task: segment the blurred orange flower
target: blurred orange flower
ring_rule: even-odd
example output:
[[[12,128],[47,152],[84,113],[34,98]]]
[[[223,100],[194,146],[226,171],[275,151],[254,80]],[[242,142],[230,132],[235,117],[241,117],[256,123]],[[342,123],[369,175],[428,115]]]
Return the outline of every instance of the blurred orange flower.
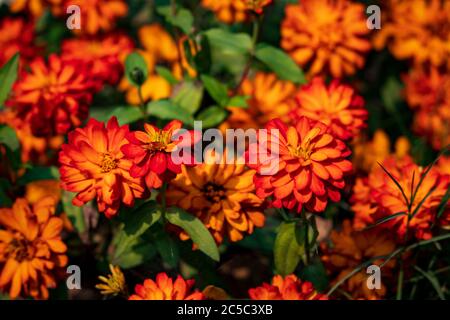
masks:
[[[26,11],[30,13],[35,17],[40,17],[46,8],[47,8],[54,5],[60,5],[60,3],[64,0],[13,0],[11,4],[10,8],[12,12],[19,12]]]
[[[308,73],[314,75],[328,73],[337,78],[353,74],[365,64],[365,55],[371,48],[370,42],[366,38],[370,32],[366,25],[365,5],[348,0],[299,0],[299,4],[291,4],[286,6],[286,15],[281,27],[281,47],[290,54],[293,59],[302,67],[309,66]]]
[[[351,154],[345,143],[333,136],[325,124],[303,117],[298,120],[295,126],[288,126],[279,119],[271,120],[265,127],[268,131],[267,139],[259,137],[258,150],[265,150],[266,146],[273,151],[272,156],[276,158],[278,168],[269,171],[264,159],[255,164],[249,163],[248,165],[257,171],[254,180],[257,194],[262,200],[272,196],[272,205],[277,208],[295,209],[300,213],[304,205],[311,212],[323,212],[329,199],[335,202],[339,201],[341,197],[340,192],[345,186],[344,176],[352,172],[352,164],[346,158]],[[277,143],[280,150],[275,154],[274,148]],[[270,134],[271,131],[280,132]],[[253,149],[249,148],[249,153]]]
[[[67,248],[60,236],[63,226],[62,220],[54,215],[56,204],[55,198],[45,197],[38,201],[32,206],[24,199],[17,199],[12,208],[6,208],[0,209],[0,291],[7,292],[12,300],[20,296],[29,296],[36,299],[47,299],[49,294],[47,289],[56,287],[56,279],[58,274],[67,263],[69,258],[65,255]]]
[[[25,194],[25,198],[28,203],[32,205],[40,201],[42,198],[50,196],[54,198],[56,203],[60,202],[61,197],[61,193],[60,182],[57,180],[52,180],[38,180],[30,182],[26,185]]]
[[[129,132],[128,125],[120,126],[114,116],[108,122],[106,126],[94,119],[90,119],[86,127],[77,129],[70,133],[68,144],[63,145],[59,157],[60,164],[61,184],[62,188],[68,191],[78,193],[73,199],[73,205],[81,206],[96,198],[99,211],[104,213],[109,219],[117,214],[121,203],[130,207],[134,205],[135,198],[142,198],[145,194],[142,179],[130,176],[131,160],[125,159],[120,147],[127,143],[125,137]]]
[[[163,272],[156,275],[156,281],[149,279],[145,280],[142,285],[138,284],[135,288],[135,293],[129,297],[129,300],[204,300],[204,295],[196,289],[192,290],[195,280],[185,280],[179,275],[174,282],[167,274]]]
[[[214,163],[216,155],[211,152],[206,156],[203,163],[194,167],[182,166],[182,173],[177,176],[175,180],[170,182],[166,195],[168,205],[175,205],[197,216],[212,233],[217,243],[221,243],[226,235],[233,242],[241,240],[245,234],[252,234],[254,227],[263,227],[265,219],[261,205],[263,201],[256,196],[253,182],[254,170],[247,170],[244,164],[224,164],[226,153],[221,159],[220,163]],[[187,234],[183,232],[179,236],[183,241],[189,238]]]
[[[0,67],[4,64],[16,53],[20,52],[20,57],[22,61],[28,61],[35,57],[39,51],[39,48],[33,44],[35,34],[33,22],[26,22],[26,20],[21,18],[5,18],[0,21],[0,48],[3,48],[0,52]]]
[[[380,166],[373,167],[368,177],[358,177],[353,189],[352,208],[355,213],[354,227],[361,229],[391,215],[403,212],[411,215],[415,211],[415,215],[411,217],[409,223],[407,214],[398,216],[377,226],[377,228],[387,229],[395,233],[400,241],[405,240],[407,227],[409,231],[409,237],[413,236],[418,239],[431,239],[431,225],[435,221],[437,209],[449,185],[449,180],[442,177],[434,167],[430,169],[417,191],[418,184],[424,172],[423,168],[414,163],[410,156],[406,156],[401,159],[392,156],[385,159],[382,163],[384,167],[398,182],[403,189],[404,195],[396,184]],[[422,199],[426,199],[420,207]]]
[[[295,97],[296,106],[290,113],[294,123],[302,116],[322,122],[330,127],[331,133],[336,137],[342,140],[346,140],[354,138],[366,125],[368,113],[364,105],[364,99],[356,93],[354,89],[347,85],[341,84],[339,80],[333,80],[328,87],[323,78],[316,77],[309,83],[301,88]]]
[[[90,77],[101,83],[108,83],[113,85],[117,83],[123,74],[123,62],[127,54],[131,52],[134,46],[133,42],[128,36],[121,34],[112,34],[93,39],[89,38],[77,38],[65,40],[62,44],[62,59],[69,62],[73,61],[85,65],[90,74]]]
[[[33,135],[40,136],[49,136],[67,133],[72,127],[78,127],[87,116],[93,93],[98,89],[98,83],[90,79],[88,71],[77,64],[64,61],[56,55],[51,55],[47,63],[40,57],[30,63],[30,72],[23,72],[13,87],[12,97],[8,102],[8,106],[17,112],[17,116],[30,124]]]
[[[421,67],[415,67],[408,75],[404,76],[406,100],[411,108],[416,111],[414,116],[413,129],[418,134],[426,137],[435,149],[439,150],[450,144],[450,93],[448,89],[450,86],[450,75],[447,71],[433,67],[428,69]]]
[[[143,178],[146,184],[149,189],[160,188],[162,184],[174,178],[177,174],[181,173],[181,164],[174,163],[172,159],[172,153],[178,150],[176,149],[185,145],[181,137],[175,140],[174,137],[178,130],[182,128],[182,123],[177,120],[173,120],[166,125],[162,130],[150,124],[144,124],[145,132],[141,131],[134,131],[127,134],[126,139],[130,142],[123,145],[121,149],[127,159],[129,159],[133,164],[130,170],[130,175],[135,178]],[[189,143],[194,143],[192,134]]]
[[[294,84],[288,81],[279,80],[275,74],[271,73],[257,72],[253,78],[244,80],[239,91],[240,95],[249,96],[247,109],[230,106],[231,114],[226,121],[221,127],[223,129],[231,128],[236,129],[240,128],[245,129],[253,128],[256,129],[261,128],[270,120],[274,118],[280,118],[285,121],[289,120],[288,112],[292,107],[292,101],[290,100],[294,95],[296,88]]]
[[[353,158],[352,160],[355,168],[367,172],[371,170],[374,166],[378,166],[378,162],[381,162],[391,154],[391,144],[388,136],[382,129],[377,129],[373,135],[372,140],[368,140],[364,135],[357,136],[353,143]],[[397,159],[401,159],[405,156],[409,155],[411,146],[409,140],[405,137],[401,136],[396,141],[394,147],[394,154]]]
[[[294,274],[284,277],[277,275],[273,277],[271,284],[263,283],[262,286],[255,288],[249,290],[249,295],[252,300],[328,300],[328,297],[324,294],[317,293],[311,282],[299,280]]]
[[[450,156],[441,156],[436,164],[436,169],[442,177],[442,179],[447,179],[445,180],[450,181]],[[440,225],[444,227],[446,229],[450,229],[450,200],[447,200],[444,211],[443,211],[441,216],[439,217],[439,221]],[[446,193],[450,192],[449,188]]]
[[[416,64],[420,64],[428,62],[435,66],[441,66],[447,64],[450,68],[450,2],[438,0],[387,0],[386,7],[382,12],[382,28],[375,33],[373,44],[376,49],[381,49],[387,44],[393,55],[398,59],[412,59]]]
[[[223,0],[219,1],[215,0],[202,0],[202,6],[214,12],[218,20],[228,24],[237,23],[245,21],[248,17],[247,10],[247,5],[244,0]]]
[[[332,245],[322,244],[323,253],[322,259],[333,280],[331,282],[332,285],[341,280],[361,264],[376,257],[387,256],[396,250],[396,243],[385,230],[375,229],[371,229],[363,231],[354,231],[349,220],[344,220],[341,231],[333,230],[330,237]],[[367,285],[367,280],[369,276],[364,268],[342,284],[342,290],[351,295],[353,299],[366,299],[371,300],[382,299],[386,294],[388,287],[386,283],[382,283],[379,289],[370,289]],[[382,272],[384,281],[390,277],[395,266],[395,260],[393,258],[383,266]],[[385,261],[381,258],[371,262],[372,265],[380,265]]]

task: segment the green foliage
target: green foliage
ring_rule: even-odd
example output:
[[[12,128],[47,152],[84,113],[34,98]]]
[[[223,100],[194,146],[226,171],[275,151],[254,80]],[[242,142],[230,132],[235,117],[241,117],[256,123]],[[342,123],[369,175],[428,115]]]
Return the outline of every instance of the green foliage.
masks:
[[[85,220],[83,210],[83,208],[76,206],[72,204],[72,199],[74,198],[74,194],[70,193],[66,191],[62,191],[62,200],[63,210],[66,214],[76,231],[80,234],[84,233],[86,229]]]
[[[190,34],[192,30],[193,26],[194,19],[190,11],[186,9],[182,8],[175,8],[175,9],[171,6],[162,6],[157,8],[157,13],[164,17],[167,23],[175,27],[179,28],[186,34]]]
[[[13,152],[19,149],[19,143],[15,130],[8,126],[0,126],[0,144],[6,145]]]
[[[188,126],[192,126],[194,119],[188,111],[169,100],[159,100],[151,102],[147,105],[147,114],[158,118],[164,120],[171,120],[176,119],[181,121]]]
[[[227,117],[229,112],[221,107],[217,106],[212,106],[210,107],[209,107],[204,110],[198,115],[196,120],[202,121],[202,125],[204,129],[211,128],[217,126],[224,121]]]
[[[13,85],[17,78],[19,65],[20,57],[17,52],[13,57],[0,68],[0,110],[7,99]]]
[[[301,231],[297,227],[295,222],[282,222],[279,228],[275,242],[274,251],[274,260],[276,272],[281,275],[285,276],[293,273],[301,259],[301,255],[304,254],[304,249]]]
[[[134,86],[139,87],[145,82],[148,76],[148,70],[147,65],[143,57],[137,52],[132,52],[126,57],[125,64],[125,73],[129,82],[133,84]]]
[[[194,114],[200,107],[202,101],[203,95],[203,86],[199,83],[189,80],[185,80],[178,85],[174,88],[174,92],[172,97],[172,101],[190,114]]]

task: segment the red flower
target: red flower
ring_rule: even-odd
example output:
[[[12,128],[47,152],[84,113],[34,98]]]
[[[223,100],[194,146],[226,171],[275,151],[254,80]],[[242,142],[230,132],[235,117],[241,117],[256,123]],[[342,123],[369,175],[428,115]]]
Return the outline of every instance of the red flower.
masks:
[[[59,156],[61,180],[61,185],[65,190],[78,193],[73,200],[74,205],[81,206],[93,199],[96,198],[99,211],[104,212],[107,217],[115,216],[122,202],[129,207],[134,206],[134,199],[144,197],[143,180],[131,177],[129,173],[132,164],[130,160],[124,158],[121,148],[126,142],[125,136],[129,133],[128,126],[119,126],[116,118],[112,117],[108,122],[106,126],[94,119],[90,120],[85,128],[79,128],[69,134],[68,144],[64,144]]]
[[[135,288],[135,293],[129,297],[129,300],[204,300],[204,295],[198,290],[191,291],[191,289],[194,284],[195,280],[185,280],[179,275],[175,281],[168,277],[166,273],[162,272],[156,276],[156,282],[150,279],[146,279],[142,285],[138,284]]]
[[[257,195],[263,199],[272,197],[272,206],[279,208],[284,207],[288,209],[296,208],[299,213],[304,204],[309,211],[318,212],[324,211],[329,198],[335,202],[340,200],[340,191],[345,185],[344,177],[352,170],[352,163],[345,158],[351,154],[345,143],[331,135],[329,128],[325,124],[301,117],[295,126],[289,127],[278,119],[272,120],[265,126],[269,133],[266,138],[258,136],[258,146],[257,163],[252,163],[252,146],[247,153],[248,165],[257,171],[254,177]],[[270,163],[264,160],[264,151],[267,147],[272,153],[269,158]],[[272,169],[267,171],[268,165]],[[276,169],[274,165],[279,165]]]
[[[18,116],[30,123],[33,134],[37,136],[44,136],[60,134],[66,134],[71,128],[78,127],[87,116],[93,93],[98,89],[98,83],[90,79],[89,73],[78,64],[71,62],[66,62],[56,55],[51,55],[47,63],[40,57],[30,63],[30,73],[24,72],[14,86],[12,98],[8,102],[8,107],[18,110]]]
[[[174,135],[182,126],[182,122],[177,120],[173,120],[165,126],[162,130],[150,124],[144,124],[145,132],[141,131],[130,132],[126,137],[129,143],[124,145],[121,150],[129,160],[133,162],[130,172],[131,176],[135,178],[144,177],[146,185],[149,189],[162,187],[163,182],[173,179],[177,174],[181,173],[181,164],[174,163],[172,157],[172,152],[176,151],[178,147],[181,147],[185,144],[179,139],[172,141]]]
[[[322,122],[329,126],[333,135],[342,140],[347,140],[355,137],[366,126],[365,122],[368,116],[368,112],[364,107],[364,101],[362,97],[356,94],[355,90],[349,86],[341,84],[339,80],[333,80],[328,87],[323,78],[317,77],[312,80],[310,84],[303,86],[295,97],[296,108],[291,111],[290,115],[294,120],[294,122],[303,116]]]
[[[265,283],[262,286],[255,288],[249,290],[249,295],[252,300],[329,300],[326,295],[317,293],[314,288],[312,283],[307,281],[303,281],[299,279],[294,275],[289,275],[284,278],[279,275],[273,277],[271,284]]]

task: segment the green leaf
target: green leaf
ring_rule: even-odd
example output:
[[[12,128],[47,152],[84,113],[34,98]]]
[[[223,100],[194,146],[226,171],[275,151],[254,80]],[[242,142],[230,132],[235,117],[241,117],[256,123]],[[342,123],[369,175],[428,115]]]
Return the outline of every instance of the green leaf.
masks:
[[[0,178],[0,208],[3,207],[11,207],[13,202],[12,201],[10,197],[8,196],[7,191],[8,189],[9,191],[12,187],[10,181],[5,178]]]
[[[206,75],[201,75],[201,79],[203,83],[205,88],[208,92],[211,97],[222,107],[226,107],[227,106],[230,99],[228,95],[228,92],[227,87],[217,80],[210,76]]]
[[[159,100],[150,102],[147,106],[147,114],[158,118],[164,120],[171,120],[176,119],[181,121],[185,124],[192,126],[194,121],[193,117],[189,113],[189,112],[179,106],[168,100]]]
[[[178,8],[174,13],[171,6],[161,6],[157,7],[156,11],[165,18],[166,22],[174,26],[179,28],[186,34],[190,34],[193,28],[194,18],[189,10],[182,8]]]
[[[0,110],[7,99],[13,85],[17,78],[19,63],[20,58],[19,53],[17,53],[9,59],[2,67],[0,70]]]
[[[143,117],[141,110],[135,106],[117,106],[110,109],[111,108],[103,109],[109,112],[102,112],[102,108],[97,108],[95,113],[91,113],[91,117],[101,122],[108,122],[111,117],[115,116],[117,119],[120,125],[130,124],[139,120]]]
[[[192,115],[199,109],[203,96],[203,87],[200,83],[195,83],[192,81],[184,81],[174,88],[172,99],[173,102],[182,108],[187,111]]]
[[[196,120],[198,121],[202,121],[202,125],[204,129],[215,127],[224,121],[228,116],[229,112],[225,109],[221,107],[217,106],[211,106],[204,110],[197,116]]]
[[[300,273],[300,275],[303,280],[312,282],[315,288],[320,292],[322,292],[328,288],[329,282],[327,272],[322,262],[318,259],[314,263],[303,267]]]
[[[208,73],[211,71],[212,63],[212,56],[211,47],[209,41],[209,40],[206,36],[202,36],[201,38],[200,36],[200,49],[194,57],[194,62],[198,72],[201,73]]]
[[[193,242],[198,246],[199,250],[206,254],[208,256],[215,261],[220,261],[219,252],[217,246],[211,234],[205,226],[199,219],[192,215],[179,208],[172,207],[167,210],[166,215],[167,220],[171,223],[181,228],[188,233]]]
[[[180,256],[178,247],[177,242],[172,239],[167,233],[163,232],[158,235],[155,241],[156,248],[161,257],[164,262],[168,264],[170,268],[176,268],[178,264]]]
[[[168,68],[160,66],[156,66],[156,72],[163,78],[172,85],[176,85],[179,82]]]
[[[275,242],[274,249],[274,259],[276,271],[279,274],[284,276],[293,273],[297,266],[304,251],[300,233],[297,229],[296,222],[283,222],[280,226]]]
[[[298,66],[291,58],[290,56],[280,49],[271,46],[263,43],[257,45],[255,53],[256,58],[262,62],[274,72],[277,74],[280,79],[287,80],[291,81],[297,84],[302,84],[306,83],[305,77],[302,71]]]
[[[7,146],[10,150],[14,152],[14,151],[18,150],[20,144],[15,131],[14,129],[8,126],[3,126],[1,127],[0,128],[0,144],[3,144]]]
[[[234,33],[218,28],[214,29],[211,29],[203,33],[208,37],[211,46],[221,50],[224,52],[234,52],[242,54],[250,53],[252,46],[252,41],[249,35],[245,33]]]
[[[85,221],[82,207],[75,206],[72,204],[72,200],[76,194],[65,191],[63,191],[61,200],[62,200],[63,209],[69,219],[76,230],[80,234],[84,232],[86,227],[85,225]]]
[[[230,99],[228,102],[228,106],[232,107],[247,108],[248,108],[248,101],[250,98],[250,96],[241,96],[237,95],[230,98]]]
[[[156,222],[160,219],[161,215],[160,209],[155,201],[148,201],[142,205],[132,212],[128,214],[125,221],[122,226],[122,228],[119,232],[117,236],[119,240],[118,240],[114,256],[114,260],[119,257],[135,244],[139,237],[143,234]]]
[[[144,83],[148,76],[148,70],[147,65],[144,58],[137,52],[132,52],[126,57],[125,64],[125,73],[127,78],[131,83],[137,87],[139,87]]]
[[[435,275],[422,269],[417,266],[414,266],[414,268],[422,274],[430,283],[436,291],[438,295],[441,300],[446,300],[445,297],[445,296],[442,290],[442,286],[440,285],[438,280]]]
[[[24,175],[19,178],[18,183],[20,185],[25,185],[30,182],[38,180],[46,180],[50,179],[59,180],[59,176],[60,177],[58,168],[54,166],[47,167],[39,166],[35,166],[28,169],[27,170]]]
[[[142,264],[152,259],[156,255],[156,251],[155,246],[149,243],[145,243],[141,242],[142,243],[138,243],[130,248],[116,259],[114,260],[114,264],[118,265],[124,269],[128,269],[133,268]]]

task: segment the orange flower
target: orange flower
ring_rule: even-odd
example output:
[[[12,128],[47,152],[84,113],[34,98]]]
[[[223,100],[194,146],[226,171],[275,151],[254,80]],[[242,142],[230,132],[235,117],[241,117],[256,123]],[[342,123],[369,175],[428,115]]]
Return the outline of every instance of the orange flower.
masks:
[[[30,124],[33,135],[42,136],[48,136],[67,133],[72,127],[78,127],[87,116],[93,93],[98,89],[98,83],[90,79],[87,71],[77,64],[66,62],[56,55],[51,55],[47,64],[42,58],[38,58],[30,63],[30,73],[24,73],[14,85],[12,98],[8,102],[8,106],[17,111],[17,116],[23,119]]]
[[[450,156],[441,156],[436,164],[436,169],[442,177],[442,179],[445,179],[446,181],[450,181]],[[441,226],[442,226],[446,229],[450,229],[450,201],[447,201],[446,207],[439,220]],[[447,192],[450,192],[448,189]]]
[[[62,0],[14,0],[11,4],[10,8],[12,12],[20,12],[25,11],[29,12],[35,17],[40,17],[43,13],[44,11],[47,7],[60,4]]]
[[[224,164],[226,154],[221,159],[220,164],[214,163],[215,155],[208,152],[203,164],[193,167],[182,166],[182,172],[170,184],[166,194],[168,205],[175,205],[197,216],[212,233],[217,243],[222,243],[224,236],[228,236],[232,242],[241,240],[245,234],[252,234],[254,227],[263,227],[265,220],[261,207],[262,201],[254,193],[255,189],[253,183],[254,170],[247,170],[244,164]],[[188,235],[183,232],[179,235],[182,240],[188,239]]]
[[[123,73],[123,62],[127,54],[131,52],[134,46],[133,42],[128,36],[120,34],[115,34],[93,39],[87,38],[78,38],[66,40],[62,44],[62,59],[65,61],[74,61],[86,66],[90,73],[90,77],[95,79],[102,83],[116,84],[119,80]]]
[[[245,0],[223,0],[219,1],[215,0],[202,0],[201,5],[206,8],[214,12],[218,20],[229,24],[242,22],[248,19],[247,6]]]
[[[263,7],[264,7],[272,3],[272,0],[243,0],[245,1],[247,10],[251,10],[259,14],[263,13]]]
[[[21,159],[23,163],[30,161],[37,164],[46,165],[50,163],[52,159],[52,155],[56,154],[56,150],[58,150],[64,141],[63,136],[57,135],[58,136],[38,137],[33,135],[30,124],[17,116],[17,112],[8,109],[3,112],[0,112],[0,124],[6,124],[15,130],[17,136],[21,146]]]
[[[377,226],[379,228],[387,229],[396,233],[400,242],[405,239],[407,227],[410,235],[418,239],[431,239],[431,226],[436,217],[436,212],[449,184],[449,180],[441,178],[436,168],[432,168],[423,180],[418,190],[416,190],[424,169],[416,165],[410,157],[406,156],[401,159],[391,156],[384,160],[382,164],[387,171],[396,179],[404,191],[404,196],[392,179],[386,174],[381,166],[373,167],[368,177],[358,178],[353,189],[352,208],[355,213],[355,219],[354,224],[357,229],[363,228],[391,215],[403,212],[411,215],[416,210],[416,214],[408,221],[408,215],[398,216]],[[423,204],[419,207],[420,202],[428,195]],[[411,210],[408,209],[408,204],[412,201]],[[416,196],[412,199],[414,192]]]
[[[309,75],[328,73],[337,78],[353,74],[364,65],[365,60],[364,56],[371,48],[370,43],[366,38],[370,31],[366,25],[365,7],[361,4],[346,0],[301,0],[298,4],[286,5],[286,16],[282,24],[281,31],[282,38],[281,47],[288,52],[295,61],[302,67],[309,65]]]
[[[333,285],[345,277],[357,267],[361,264],[376,257],[387,256],[393,252],[396,248],[395,241],[385,231],[378,229],[371,229],[363,231],[354,231],[349,220],[344,220],[341,231],[333,230],[330,237],[332,246],[322,245],[323,252],[322,260],[326,266],[332,278],[331,284]],[[351,295],[353,299],[366,299],[371,300],[383,298],[386,294],[387,288],[386,283],[382,283],[380,289],[370,289],[367,285],[367,280],[369,276],[364,268],[342,284],[342,289]],[[388,279],[392,275],[392,271],[395,266],[395,260],[392,259],[384,265],[382,270],[383,280]],[[382,259],[377,259],[370,263],[378,266],[385,261]]]
[[[25,199],[17,199],[12,208],[0,209],[0,290],[7,292],[12,300],[20,296],[29,296],[36,299],[48,299],[48,288],[56,288],[56,274],[62,271],[68,260],[65,254],[67,248],[60,236],[63,226],[62,220],[54,215],[56,205],[55,198],[47,197],[30,206]]]
[[[141,131],[130,132],[126,137],[129,142],[122,146],[121,150],[124,154],[126,158],[130,160],[133,164],[130,170],[130,175],[135,178],[144,178],[146,184],[149,189],[161,187],[163,183],[173,179],[177,174],[181,173],[181,164],[175,164],[172,159],[172,153],[176,151],[178,147],[182,147],[185,145],[179,137],[176,141],[173,137],[182,126],[182,122],[174,120],[169,123],[161,130],[154,126],[149,124],[144,124],[145,132]],[[191,134],[191,143],[193,143]]]
[[[132,165],[131,160],[125,159],[120,147],[127,143],[125,137],[129,132],[128,126],[119,126],[116,118],[112,117],[108,122],[106,126],[94,119],[90,119],[86,127],[77,129],[70,133],[68,144],[64,144],[59,156],[61,180],[61,185],[64,190],[78,193],[73,200],[74,205],[81,206],[93,199],[96,198],[99,211],[104,213],[109,218],[117,214],[121,203],[130,207],[134,205],[135,198],[142,198],[144,194],[143,180],[131,177],[129,172]]]
[[[342,140],[347,140],[355,137],[366,125],[368,113],[364,106],[364,101],[362,97],[356,94],[355,90],[349,86],[342,84],[337,80],[332,81],[329,86],[326,86],[324,79],[316,76],[308,85],[303,86],[295,96],[296,107],[290,113],[294,123],[298,119],[303,116],[322,122],[329,126],[333,135]]]
[[[439,150],[450,144],[450,92],[446,89],[450,87],[450,75],[447,71],[432,67],[428,69],[416,67],[408,75],[404,77],[406,99],[411,108],[416,111],[414,118],[413,129],[417,134],[425,136],[431,143],[434,148]]]
[[[29,61],[35,56],[38,49],[33,43],[35,34],[34,29],[34,24],[30,22],[26,22],[24,19],[18,18],[5,18],[0,21],[0,48],[2,48],[0,55],[0,66],[6,63],[15,53],[20,52],[20,58],[24,61]]]
[[[249,290],[249,295],[252,300],[328,300],[328,296],[316,292],[311,282],[299,280],[294,274],[284,277],[277,275],[273,277],[271,284],[263,283],[262,286],[255,288]]]
[[[33,205],[38,202],[42,198],[50,196],[54,198],[56,203],[60,202],[61,196],[60,182],[57,180],[52,180],[38,180],[31,182],[26,185],[25,198],[27,202]]]
[[[84,34],[95,35],[102,31],[104,32],[110,31],[115,28],[116,22],[117,20],[126,16],[128,12],[128,6],[126,1],[122,0],[60,0],[62,4],[52,5],[52,13],[58,16],[66,16],[68,7],[74,5],[78,6],[80,8],[81,18],[80,16],[81,24],[81,29],[74,29],[74,33],[80,33]]]
[[[267,171],[267,164],[262,157],[257,164],[249,163],[249,166],[257,170],[254,180],[257,194],[261,199],[272,197],[272,205],[277,208],[295,209],[300,212],[305,204],[307,210],[314,212],[324,212],[329,198],[335,202],[339,201],[341,196],[339,191],[345,187],[344,176],[352,171],[352,163],[345,158],[351,154],[344,143],[332,135],[325,124],[301,117],[295,126],[289,127],[277,118],[271,121],[265,126],[269,133],[267,139],[259,138],[258,144],[259,152],[267,147],[272,152],[271,156],[272,162],[269,166],[274,166],[273,160],[277,161],[278,168],[273,167]],[[274,151],[278,144],[278,152]],[[252,155],[248,153],[249,160]]]
[[[150,279],[145,280],[142,285],[138,284],[135,288],[135,293],[129,297],[129,300],[204,300],[204,296],[200,291],[196,290],[192,291],[195,280],[184,280],[179,274],[175,281],[163,272],[156,275],[156,282]]]
[[[378,163],[381,162],[391,154],[391,144],[388,136],[382,129],[377,129],[374,134],[372,140],[368,141],[366,137],[360,134],[355,140],[353,144],[353,163],[356,168],[367,172],[371,170],[374,166],[378,166]],[[394,147],[396,159],[401,159],[405,156],[409,155],[411,146],[409,140],[405,137],[402,136],[397,139]]]
[[[276,118],[280,118],[285,121],[289,120],[288,112],[291,108],[291,101],[296,89],[295,85],[291,82],[279,80],[275,74],[269,73],[257,72],[253,79],[247,79],[242,83],[239,94],[250,97],[248,103],[249,107],[245,109],[230,106],[231,114],[221,128],[235,128],[233,129],[241,128],[245,129],[252,128],[256,129],[262,127],[271,119]]]
[[[448,1],[434,0],[389,0],[386,7],[382,12],[382,28],[375,35],[373,43],[376,49],[382,49],[387,43],[390,51],[398,59],[412,59],[416,64],[420,64],[428,62],[435,66],[450,65],[450,4]]]

